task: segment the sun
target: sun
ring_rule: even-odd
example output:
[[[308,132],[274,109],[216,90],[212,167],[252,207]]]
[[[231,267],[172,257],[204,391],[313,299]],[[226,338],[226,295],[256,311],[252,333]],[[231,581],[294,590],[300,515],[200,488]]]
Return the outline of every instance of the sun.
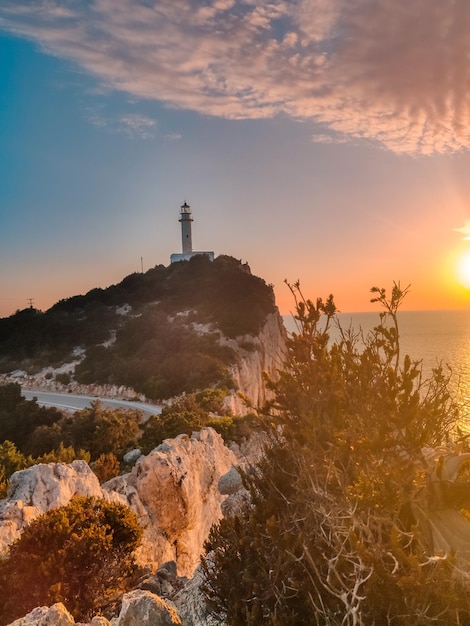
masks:
[[[470,291],[470,250],[465,250],[459,257],[456,264],[456,274],[457,280],[461,286]]]

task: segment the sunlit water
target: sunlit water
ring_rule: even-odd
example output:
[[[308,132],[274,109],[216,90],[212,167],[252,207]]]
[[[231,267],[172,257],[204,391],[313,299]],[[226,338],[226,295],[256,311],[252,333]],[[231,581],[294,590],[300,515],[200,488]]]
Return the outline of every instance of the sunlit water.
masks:
[[[422,360],[424,374],[428,376],[433,368],[440,363],[451,368],[454,391],[458,394],[460,400],[470,402],[470,311],[401,311],[398,315],[401,353],[403,357],[407,353],[412,360]],[[351,326],[356,329],[362,328],[365,333],[370,330],[379,323],[379,312],[375,313],[348,313],[339,314],[338,318],[343,328]],[[295,324],[291,316],[285,316],[284,321],[288,331],[295,330]]]

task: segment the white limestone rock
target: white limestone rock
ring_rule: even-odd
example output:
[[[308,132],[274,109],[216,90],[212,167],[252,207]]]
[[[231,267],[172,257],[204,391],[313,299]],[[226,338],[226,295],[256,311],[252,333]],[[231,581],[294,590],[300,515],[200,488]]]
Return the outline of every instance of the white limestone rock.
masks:
[[[185,435],[165,441],[148,455],[140,457],[130,473],[116,478],[101,487],[96,476],[84,461],[74,461],[68,465],[60,463],[40,464],[13,474],[8,497],[0,502],[0,553],[19,536],[22,529],[36,517],[54,508],[66,505],[75,496],[92,496],[125,503],[136,512],[144,528],[143,542],[137,553],[138,562],[142,565],[149,565],[154,569],[164,562],[176,561],[179,576],[191,576],[197,564],[211,526],[222,517],[221,505],[225,497],[217,490],[218,481],[236,462],[236,457],[224,444],[221,436],[209,427],[189,437]]]
[[[97,478],[85,461],[76,460],[69,464],[57,463],[39,464],[14,473],[10,479],[10,486],[7,498],[0,501],[0,553],[19,536],[22,529],[36,517],[52,509],[68,504],[73,497],[80,496],[93,496],[108,499],[118,500],[117,494],[111,496],[102,490]]]
[[[240,473],[235,466],[232,466],[227,473],[221,476],[219,480],[218,485],[219,492],[223,495],[231,495],[239,491],[243,486],[242,479]]]
[[[131,465],[135,464],[135,463],[139,457],[143,455],[140,449],[135,448],[129,451],[123,456],[123,460],[125,464]]]
[[[168,602],[148,591],[140,590],[135,590],[124,595],[122,601],[122,606],[121,611],[117,620],[113,620],[116,626],[175,626],[183,624],[174,607]]]
[[[111,623],[103,616],[94,616],[90,622],[90,626],[111,626]]]
[[[73,626],[75,623],[74,619],[66,609],[62,603],[57,603],[50,607],[45,606],[36,608],[25,616],[17,620],[6,626]]]
[[[257,336],[236,337],[236,340],[224,337],[219,340],[220,345],[226,345],[233,349],[237,356],[237,361],[230,369],[230,374],[241,394],[246,397],[256,407],[262,406],[266,401],[272,397],[272,393],[267,389],[264,379],[264,373],[275,379],[284,362],[286,354],[286,331],[280,315],[277,311],[267,316],[265,324]],[[229,399],[229,407],[234,414],[246,414],[247,406],[235,392]]]
[[[203,581],[203,572],[199,565],[196,569],[192,578],[176,595],[173,599],[174,604],[182,620],[184,626],[225,626],[224,622],[209,614],[201,588]]]
[[[191,577],[197,565],[211,526],[222,517],[221,505],[225,497],[218,490],[218,479],[229,470],[236,461],[236,457],[224,444],[220,435],[213,428],[205,428],[190,437],[183,435],[165,441],[148,455],[140,458],[130,473],[113,479],[103,485],[103,489],[111,493],[116,492],[125,498],[128,504],[138,515],[144,528],[143,544],[137,553],[138,561],[143,565],[157,566],[166,561],[176,561],[179,575]]]

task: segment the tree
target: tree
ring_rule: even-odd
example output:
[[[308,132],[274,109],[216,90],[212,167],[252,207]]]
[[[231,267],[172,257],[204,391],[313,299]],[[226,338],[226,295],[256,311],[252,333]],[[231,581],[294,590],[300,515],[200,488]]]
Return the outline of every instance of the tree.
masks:
[[[228,392],[224,389],[207,388],[198,392],[185,394],[164,408],[160,415],[154,415],[149,417],[142,426],[142,434],[138,444],[145,453],[147,453],[161,443],[164,439],[171,438],[184,433],[189,435],[193,432],[200,430],[206,426],[210,426],[220,433],[224,439],[237,439],[239,431],[247,428],[252,416],[244,418],[233,418],[223,401]]]
[[[147,453],[167,438],[171,438],[183,433],[190,434],[206,426],[210,418],[208,406],[220,408],[220,398],[218,391],[206,390],[197,394],[188,394],[178,399],[170,405],[164,407],[160,415],[150,416],[143,426],[139,446]],[[223,391],[220,395],[224,396]]]
[[[28,401],[21,394],[21,387],[16,383],[11,383],[0,386],[0,442],[7,439],[15,444],[18,448],[24,452],[31,435],[36,428],[42,425],[46,426],[50,426],[57,422],[62,416],[61,412],[54,407],[40,407],[35,399]]]
[[[140,542],[142,531],[135,514],[126,506],[94,498],[75,498],[68,505],[51,510],[32,521],[10,548],[7,557],[0,561],[0,618],[3,623],[9,623],[38,606],[62,602],[77,620],[88,620],[92,614],[105,609],[116,597],[129,589],[135,570],[133,553]]]
[[[332,343],[329,332],[337,316],[333,297],[313,302],[303,297],[298,284],[291,286],[295,299],[299,331],[288,340],[288,358],[277,382],[271,384],[277,396],[270,420],[276,424],[264,457],[257,467],[242,476],[252,500],[237,516],[226,518],[213,528],[206,546],[208,555],[203,564],[206,578],[205,591],[209,604],[230,626],[375,625],[422,626],[429,624],[470,623],[470,606],[466,572],[462,573],[457,557],[435,554],[426,525],[421,523],[420,510],[429,503],[428,469],[422,449],[447,443],[450,436],[458,437],[459,411],[448,391],[449,380],[438,367],[428,380],[423,380],[420,364],[399,356],[398,308],[407,290],[394,283],[390,299],[384,290],[373,288],[374,299],[385,308],[375,329],[365,338],[360,331],[339,328],[340,339]]]
[[[141,414],[138,410],[128,409],[111,409],[103,407],[102,403],[98,400],[92,402],[90,407],[76,412],[73,417],[63,420],[61,427],[61,436],[66,444],[82,448],[90,452],[92,460],[96,460],[101,454],[112,453],[119,457],[123,455],[126,451],[135,447],[139,431],[139,426],[141,419]]]

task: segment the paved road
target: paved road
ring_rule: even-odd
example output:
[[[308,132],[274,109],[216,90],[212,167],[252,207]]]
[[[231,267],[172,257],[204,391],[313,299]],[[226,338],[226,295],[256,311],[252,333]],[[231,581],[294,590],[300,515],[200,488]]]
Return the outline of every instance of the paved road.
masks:
[[[61,409],[74,410],[80,410],[89,407],[93,401],[99,400],[104,407],[113,409],[120,408],[137,409],[148,415],[157,415],[161,413],[162,407],[158,405],[153,405],[135,401],[129,401],[106,398],[100,398],[88,396],[30,390],[28,389],[21,392],[24,397],[28,400],[36,398],[39,405],[44,406],[53,406]]]

